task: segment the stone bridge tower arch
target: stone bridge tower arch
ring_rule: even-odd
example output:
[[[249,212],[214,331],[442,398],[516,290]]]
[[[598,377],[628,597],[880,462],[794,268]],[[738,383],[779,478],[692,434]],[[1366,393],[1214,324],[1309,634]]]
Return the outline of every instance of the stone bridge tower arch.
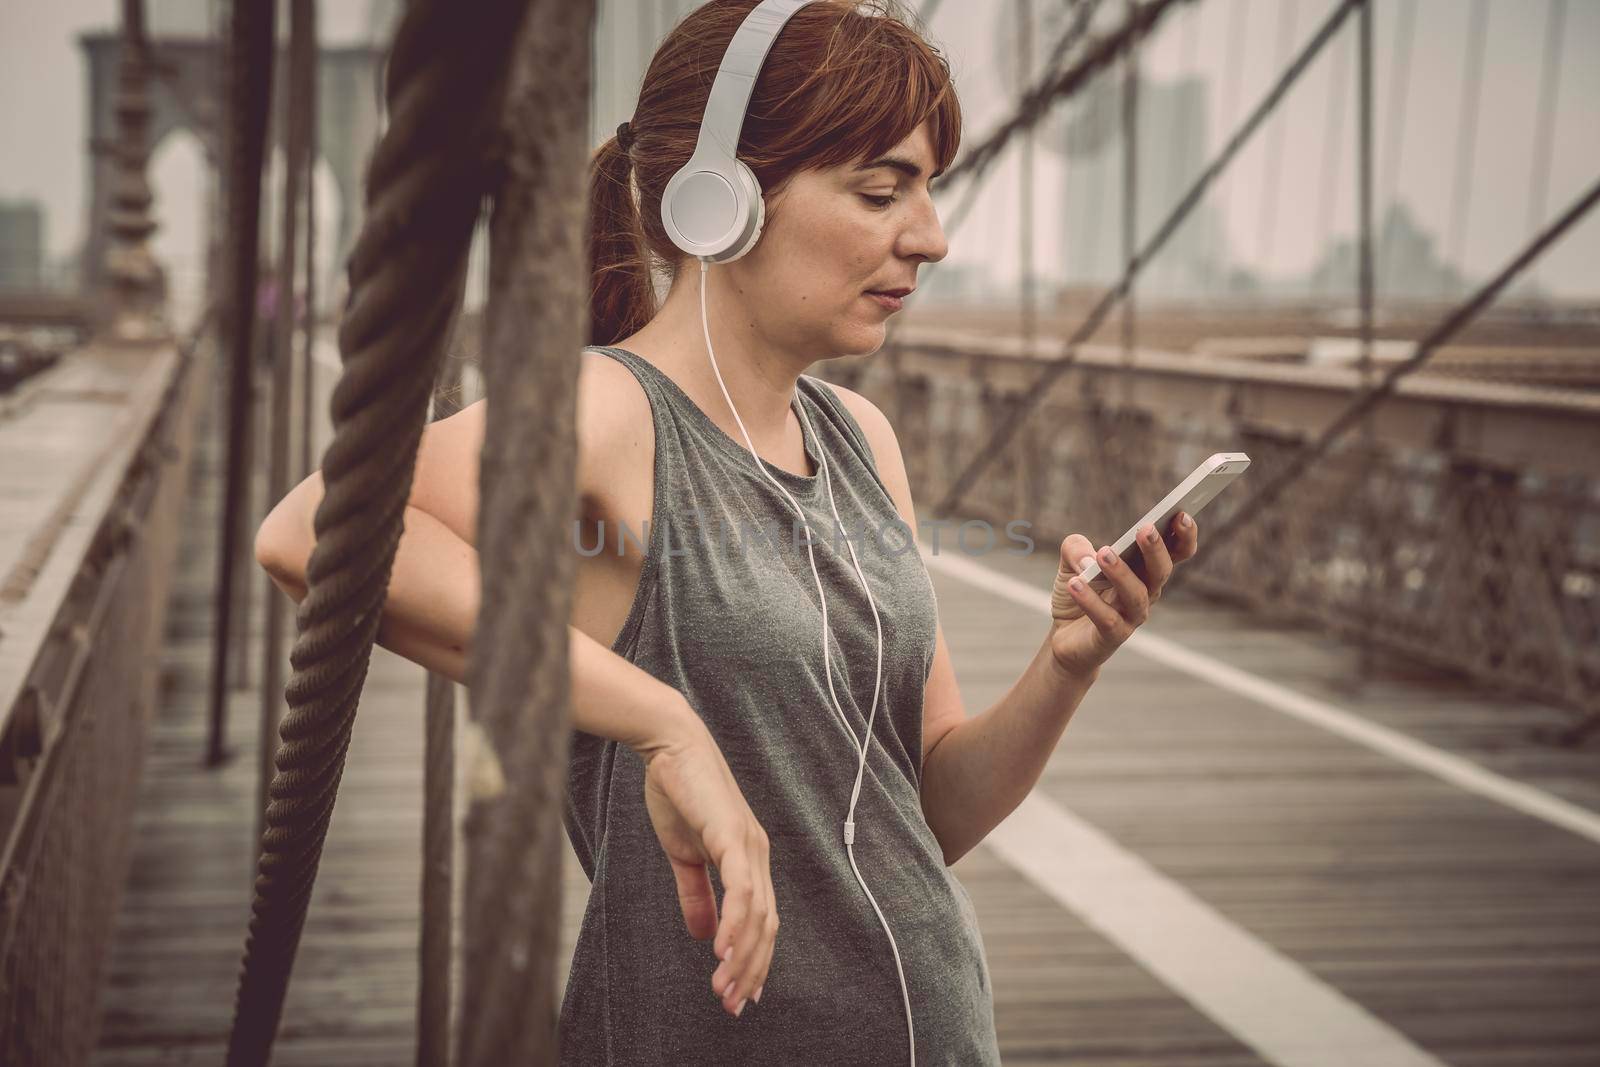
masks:
[[[360,224],[362,179],[366,160],[380,133],[380,80],[385,50],[369,44],[323,47],[318,54],[317,155],[328,167],[338,188],[339,202],[331,219],[326,206],[318,205],[319,225],[331,222],[337,230],[335,269],[341,271]],[[203,36],[152,35],[149,43],[154,72],[147,89],[150,108],[149,149],[152,156],[166,136],[179,128],[188,130],[202,142],[210,166],[220,179],[226,151],[222,50],[219,41]],[[80,43],[87,61],[90,117],[88,215],[81,274],[86,289],[92,292],[102,284],[115,158],[111,150],[116,135],[114,98],[122,45],[120,34],[108,31],[81,35]],[[281,49],[274,71],[269,151],[281,147],[285,131],[279,128],[286,91],[287,54]],[[213,227],[221,221],[210,215]]]

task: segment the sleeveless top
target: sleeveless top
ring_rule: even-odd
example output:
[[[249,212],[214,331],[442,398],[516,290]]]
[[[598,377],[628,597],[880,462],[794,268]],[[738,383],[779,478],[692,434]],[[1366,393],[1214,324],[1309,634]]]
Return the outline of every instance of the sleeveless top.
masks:
[[[648,545],[636,596],[612,650],[682,693],[706,723],[770,843],[770,867],[780,925],[762,997],[736,1018],[723,1010],[708,981],[717,964],[710,945],[687,934],[671,870],[644,808],[644,762],[624,744],[572,731],[565,829],[591,885],[559,1017],[562,1065],[775,1064],[882,1067],[906,1062],[906,1014],[891,945],[850,866],[842,835],[859,757],[828,697],[816,587],[794,514],[742,443],[725,433],[664,373],[631,351],[595,348],[626,366],[638,379],[652,406],[655,442],[653,518],[624,534]],[[881,479],[861,428],[827,384],[801,375],[797,393],[812,426],[804,447],[818,473],[809,477],[766,465],[806,512],[828,611],[835,693],[856,737],[863,738],[873,694],[877,637],[872,615],[830,510],[818,457],[826,454],[838,512],[876,599],[883,632],[883,678],[856,815],[855,858],[896,939],[910,996],[918,1064],[998,1065],[990,980],[972,900],[950,870],[920,808],[923,694],[935,647],[936,604],[925,565]],[[618,532],[607,529],[602,551],[618,551]],[[709,875],[721,909],[722,886],[713,866]]]

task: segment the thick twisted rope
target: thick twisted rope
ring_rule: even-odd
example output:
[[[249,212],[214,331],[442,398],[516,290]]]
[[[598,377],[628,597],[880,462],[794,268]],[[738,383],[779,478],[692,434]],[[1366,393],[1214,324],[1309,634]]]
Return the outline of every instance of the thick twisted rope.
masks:
[[[308,564],[308,592],[297,615],[298,637],[290,657],[294,668],[269,802],[229,1051],[229,1065],[266,1064],[278,1023],[387,591],[431,388],[462,289],[474,220],[492,172],[490,156],[509,50],[525,6],[515,0],[459,6],[439,0],[412,0],[397,34],[389,66],[388,105],[391,121],[372,158],[367,178],[366,223],[349,262],[350,299],[338,334],[344,370],[331,401],[335,435],[322,461],[326,495],[315,517],[317,543]]]

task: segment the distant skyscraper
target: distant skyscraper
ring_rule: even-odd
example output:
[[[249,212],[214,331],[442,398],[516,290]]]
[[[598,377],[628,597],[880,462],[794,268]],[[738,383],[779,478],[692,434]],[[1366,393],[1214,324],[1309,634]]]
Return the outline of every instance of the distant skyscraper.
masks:
[[[37,201],[0,201],[0,289],[36,289],[42,286],[44,256],[43,245],[44,233],[43,208]]]
[[[1102,285],[1117,279],[1124,268],[1123,228],[1124,176],[1122,125],[1122,77],[1114,70],[1103,73],[1053,126],[1054,136],[1041,137],[1041,143],[1062,153],[1065,162],[1063,236],[1066,251],[1063,275],[1069,285]],[[1207,144],[1205,82],[1194,77],[1171,81],[1141,79],[1137,87],[1138,114],[1137,139],[1136,247],[1149,240],[1201,171]],[[1139,276],[1140,288],[1163,295],[1192,295],[1206,288],[1208,274],[1226,262],[1213,209],[1202,203]]]
[[[212,33],[213,0],[151,0],[146,6],[146,27],[148,35],[154,38],[173,37],[206,37]]]

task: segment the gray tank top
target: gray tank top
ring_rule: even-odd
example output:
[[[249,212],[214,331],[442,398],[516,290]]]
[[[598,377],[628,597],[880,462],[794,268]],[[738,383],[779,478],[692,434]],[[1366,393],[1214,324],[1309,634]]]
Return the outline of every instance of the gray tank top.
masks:
[[[905,1062],[907,1044],[903,998],[889,941],[850,867],[842,835],[859,757],[831,704],[824,669],[816,588],[792,511],[742,443],[727,435],[662,371],[625,349],[596,348],[631,369],[652,403],[655,444],[653,515],[636,598],[612,649],[683,694],[706,722],[767,837],[780,927],[762,999],[736,1018],[724,1012],[708,983],[716,964],[710,945],[687,934],[672,875],[643,805],[643,762],[627,746],[574,730],[564,822],[591,886],[559,1019],[562,1065],[775,1064],[884,1067]],[[835,501],[876,599],[884,633],[883,679],[856,816],[855,857],[898,943],[911,1003],[918,1064],[998,1064],[990,981],[972,900],[948,868],[920,807],[923,694],[935,647],[936,607],[929,575],[881,480],[861,429],[827,384],[803,375],[797,389],[812,429],[804,445],[817,474],[807,477],[767,465],[807,514],[827,603],[836,694],[856,737],[863,737],[873,693],[876,641],[873,619],[830,511],[818,459],[827,456]],[[603,551],[617,551],[617,532],[608,529]]]

